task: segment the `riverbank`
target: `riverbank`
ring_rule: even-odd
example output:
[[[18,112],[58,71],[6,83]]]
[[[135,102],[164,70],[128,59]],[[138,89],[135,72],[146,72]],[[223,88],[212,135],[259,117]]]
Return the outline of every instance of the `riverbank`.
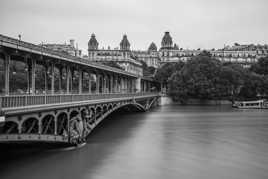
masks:
[[[195,99],[191,99],[187,100],[187,104],[183,104],[180,102],[175,102],[170,98],[172,97],[167,96],[163,96],[162,95],[160,104],[161,106],[164,105],[174,104],[189,105],[232,105],[232,102],[228,100],[205,100]]]

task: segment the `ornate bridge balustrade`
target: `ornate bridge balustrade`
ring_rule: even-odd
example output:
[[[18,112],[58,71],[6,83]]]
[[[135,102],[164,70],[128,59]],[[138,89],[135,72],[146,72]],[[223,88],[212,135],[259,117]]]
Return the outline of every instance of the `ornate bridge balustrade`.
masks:
[[[150,79],[139,76],[114,68],[90,62],[86,59],[76,57],[50,50],[38,45],[32,44],[8,37],[0,35],[0,142],[51,142],[78,143],[84,141],[88,135],[106,116],[120,108],[137,109],[141,111],[145,111],[158,103],[159,96],[157,92],[158,84]]]

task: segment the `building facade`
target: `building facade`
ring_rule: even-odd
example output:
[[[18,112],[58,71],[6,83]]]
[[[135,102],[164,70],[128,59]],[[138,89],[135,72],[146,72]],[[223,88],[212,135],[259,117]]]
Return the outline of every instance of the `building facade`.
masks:
[[[128,72],[141,76],[143,75],[142,63],[138,60],[130,49],[130,44],[128,40],[126,35],[123,36],[123,38],[120,43],[120,49],[99,49],[98,44],[99,46],[98,40],[97,42],[95,34],[92,34],[90,39],[88,43],[88,58],[90,61],[106,63],[107,62],[113,62],[120,66],[123,69]]]
[[[230,62],[242,64],[246,66],[256,62],[259,58],[264,57],[268,55],[268,45],[242,45],[236,44],[233,46],[227,46],[222,49],[214,50],[205,50],[211,53],[212,57],[218,59],[223,62]],[[199,49],[197,50],[191,50],[179,48],[175,43],[173,46],[173,41],[171,36],[169,32],[165,32],[165,33],[162,39],[160,51],[159,49],[159,55],[162,63],[174,62],[181,61],[186,61],[192,57],[197,55],[201,53],[203,51]]]
[[[69,44],[63,43],[65,44],[41,44],[41,46],[42,46],[49,49],[56,51],[63,52],[61,53],[66,53],[73,56],[81,57],[82,55],[82,50],[79,50],[78,47],[77,43],[75,48],[75,40],[73,39],[72,38],[69,42]]]

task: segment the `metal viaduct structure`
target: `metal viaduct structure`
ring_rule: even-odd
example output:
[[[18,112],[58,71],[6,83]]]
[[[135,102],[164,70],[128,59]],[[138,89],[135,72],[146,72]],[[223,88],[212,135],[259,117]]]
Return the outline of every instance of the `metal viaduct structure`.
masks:
[[[156,89],[157,83],[149,79],[134,75],[118,69],[90,62],[86,59],[72,56],[62,53],[50,50],[41,46],[32,44],[5,36],[0,35],[0,122],[0,143],[30,143],[35,142],[54,143],[77,144],[84,141],[90,132],[106,117],[113,112],[119,109],[134,108],[141,111],[145,111],[158,104],[159,99],[159,95]]]

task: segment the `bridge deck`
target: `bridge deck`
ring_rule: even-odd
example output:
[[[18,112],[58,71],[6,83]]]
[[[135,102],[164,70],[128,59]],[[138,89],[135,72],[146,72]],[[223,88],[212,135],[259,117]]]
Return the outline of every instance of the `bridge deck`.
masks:
[[[2,112],[6,115],[10,115],[28,112],[37,111],[49,110],[57,108],[58,109],[64,107],[64,108],[69,107],[79,106],[87,104],[94,104],[119,101],[133,99],[138,99],[151,97],[160,95],[157,93],[122,93],[124,94],[118,93],[112,93],[108,94],[69,94],[47,95],[39,95],[5,96],[0,97],[0,108]]]
[[[68,98],[71,100],[64,100],[64,101],[58,96],[66,96],[64,95],[50,95],[49,98],[53,97],[56,99],[52,100],[38,100],[34,99],[32,100],[36,103],[29,103],[28,106],[26,103],[28,97],[31,98],[43,98],[47,96],[24,96],[23,100],[25,100],[26,101],[22,102],[15,101],[21,98],[17,98],[13,96],[6,97],[2,97],[2,107],[3,105],[2,111],[7,115],[11,115],[28,112],[39,111],[63,108],[70,107],[80,106],[92,104],[97,104],[101,103],[114,102],[125,100],[134,99],[139,99],[157,96],[160,94],[156,93],[128,93],[126,94],[109,94],[87,95],[82,95],[85,98],[81,98],[81,95],[74,95],[73,94],[71,98]],[[22,104],[26,104],[26,105],[20,105]],[[71,95],[66,95],[69,96]],[[78,96],[79,98],[76,97]]]

